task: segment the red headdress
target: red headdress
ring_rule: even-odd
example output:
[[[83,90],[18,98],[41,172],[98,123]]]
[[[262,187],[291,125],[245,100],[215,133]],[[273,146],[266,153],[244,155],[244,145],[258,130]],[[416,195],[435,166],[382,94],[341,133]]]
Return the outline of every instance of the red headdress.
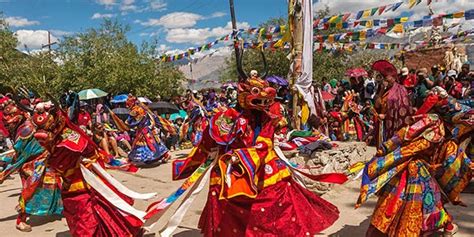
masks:
[[[381,60],[374,62],[371,68],[376,71],[377,71],[385,77],[391,76],[395,78],[399,77],[398,76],[397,70],[395,66],[389,62],[385,60]]]

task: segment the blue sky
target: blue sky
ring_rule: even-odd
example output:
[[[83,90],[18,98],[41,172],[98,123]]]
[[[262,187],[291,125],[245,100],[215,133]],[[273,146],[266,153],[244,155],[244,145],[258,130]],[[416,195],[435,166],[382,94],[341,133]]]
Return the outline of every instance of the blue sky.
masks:
[[[22,49],[25,44],[30,49],[37,49],[47,42],[47,30],[51,31],[53,35],[53,41],[60,40],[62,36],[79,32],[91,27],[97,27],[102,21],[104,17],[116,18],[121,22],[132,26],[128,38],[138,44],[143,41],[158,39],[162,52],[171,51],[200,45],[230,33],[230,18],[228,0],[0,0],[0,9],[15,32],[20,42],[19,48]],[[240,28],[256,26],[272,17],[287,16],[287,0],[235,0],[237,18]],[[327,4],[333,13],[355,12],[365,9],[398,2],[402,0],[315,0],[315,8],[320,8]],[[433,0],[433,8],[436,14],[470,9],[474,8],[474,0]],[[414,19],[427,15],[428,11],[426,0],[412,9],[408,9],[408,4],[404,4],[398,11],[385,14],[382,17],[410,16]]]
[[[133,42],[138,43],[157,38],[164,49],[183,49],[209,41],[221,36],[230,29],[227,25],[230,20],[228,0],[108,0],[16,0],[0,0],[0,9],[4,14],[14,31],[19,31],[26,37],[34,37],[37,30],[39,40],[27,39],[29,49],[40,47],[40,41],[45,39],[43,30],[52,31],[54,37],[59,39],[64,35],[82,31],[88,28],[99,26],[104,17],[116,18],[121,22],[131,26],[131,31],[128,36]],[[235,0],[235,6],[238,20],[243,27],[257,25],[269,18],[286,15],[287,7],[286,0]],[[195,33],[194,37],[189,35]]]

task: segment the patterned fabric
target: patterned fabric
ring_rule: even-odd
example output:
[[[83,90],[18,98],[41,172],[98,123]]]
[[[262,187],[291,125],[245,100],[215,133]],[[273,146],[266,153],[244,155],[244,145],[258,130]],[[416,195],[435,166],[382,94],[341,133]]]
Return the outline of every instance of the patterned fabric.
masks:
[[[470,161],[463,152],[453,140],[445,140],[443,121],[436,115],[420,115],[414,117],[417,122],[398,131],[390,140],[385,143],[374,158],[366,164],[363,175],[360,195],[356,207],[360,206],[371,196],[375,194],[379,197],[371,222],[372,226],[388,236],[419,236],[424,233],[443,228],[446,224],[451,222],[452,218],[444,207],[445,198],[441,193],[446,193],[451,201],[458,200],[460,191],[465,188],[471,178]]]
[[[132,149],[128,156],[131,161],[138,164],[147,164],[152,163],[158,161],[162,159],[168,154],[168,150],[164,144],[160,140],[158,132],[155,126],[155,121],[153,118],[153,116],[147,113],[142,117],[130,116],[127,121],[131,128],[136,130],[135,137],[132,145]]]
[[[14,148],[16,152],[15,156],[14,163],[8,165],[4,172],[6,176],[18,170],[22,183],[22,189],[19,201],[20,212],[32,215],[37,215],[41,216],[50,215],[61,215],[63,208],[60,193],[61,179],[51,169],[47,168],[45,162],[49,155],[33,136],[34,128],[31,123],[27,121],[22,125],[18,129]]]
[[[186,160],[173,161],[173,177],[178,178],[188,177],[200,164],[206,162],[211,151],[218,152],[218,164],[211,171],[210,187],[207,202],[200,219],[199,226],[205,236],[260,236],[264,234],[275,236],[303,236],[308,233],[312,235],[317,233],[330,226],[338,217],[339,213],[336,207],[314,194],[304,189],[292,179],[290,170],[283,161],[279,159],[274,150],[273,137],[276,128],[278,117],[270,118],[267,114],[255,111],[246,111],[239,113],[231,108],[225,112],[217,113],[211,121],[210,126],[204,130],[204,136],[199,146],[194,149]]]

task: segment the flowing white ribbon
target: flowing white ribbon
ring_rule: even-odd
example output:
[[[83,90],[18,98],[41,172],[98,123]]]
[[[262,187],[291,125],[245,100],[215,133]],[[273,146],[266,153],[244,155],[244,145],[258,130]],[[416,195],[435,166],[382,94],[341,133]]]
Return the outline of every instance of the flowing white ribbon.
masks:
[[[144,217],[147,213],[136,209],[125,201],[113,191],[106,185],[105,185],[101,179],[100,179],[93,173],[81,164],[80,166],[82,174],[87,184],[91,186],[95,190],[110,203],[122,211],[138,218],[144,223]]]
[[[142,194],[131,190],[122,184],[114,178],[98,164],[93,162],[92,166],[97,173],[98,174],[108,182],[121,193],[131,198],[138,200],[145,200],[150,199],[156,196],[156,193],[146,193]]]

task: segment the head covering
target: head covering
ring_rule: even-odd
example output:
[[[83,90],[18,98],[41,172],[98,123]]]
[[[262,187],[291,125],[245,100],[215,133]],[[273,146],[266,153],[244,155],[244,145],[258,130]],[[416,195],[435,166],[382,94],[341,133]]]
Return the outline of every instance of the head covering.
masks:
[[[333,89],[334,88],[337,86],[337,80],[336,79],[331,79],[329,82],[329,83]]]
[[[447,72],[447,76],[454,77],[458,74],[457,73],[455,70],[450,70]]]
[[[421,75],[426,76],[428,75],[428,70],[426,68],[422,68],[418,70],[417,75]]]
[[[374,62],[371,68],[372,68],[372,70],[376,71],[383,75],[384,77],[391,76],[397,78],[398,72],[397,74],[397,70],[395,66],[389,62],[385,60],[381,60]]]
[[[409,73],[409,69],[407,67],[403,67],[401,70],[401,75],[403,76],[407,76]]]

